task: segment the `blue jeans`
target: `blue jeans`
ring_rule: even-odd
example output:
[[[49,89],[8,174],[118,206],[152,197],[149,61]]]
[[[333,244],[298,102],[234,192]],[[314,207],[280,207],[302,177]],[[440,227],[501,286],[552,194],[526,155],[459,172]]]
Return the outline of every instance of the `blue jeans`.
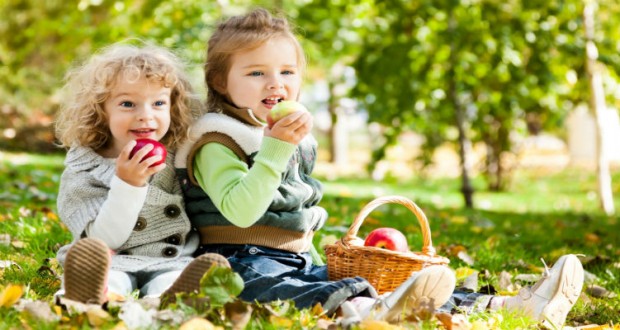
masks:
[[[242,300],[252,302],[268,302],[280,300],[293,300],[298,308],[309,308],[318,303],[322,304],[324,310],[330,315],[345,301],[351,298],[359,296],[371,297],[374,290],[368,281],[360,277],[349,278],[337,281],[328,281],[327,266],[312,265],[310,253],[297,254],[286,251],[251,245],[201,245],[196,252],[196,256],[209,252],[220,254],[227,258],[231,265],[232,269],[242,277],[246,286],[239,296]],[[437,310],[441,312],[452,313],[456,312],[469,313],[486,310],[492,296],[473,292],[468,292],[456,289],[448,301]]]
[[[327,274],[327,267],[312,264],[310,253],[297,254],[286,251],[251,245],[201,245],[195,254],[198,255],[209,252],[221,254],[228,259],[233,270],[243,278],[245,286],[239,297],[243,300],[251,302],[269,302],[279,300],[293,300],[297,308],[311,308],[319,302],[327,313],[331,315],[345,300],[358,296],[370,296],[374,290],[368,281],[360,277],[350,278],[329,282]]]
[[[483,312],[488,308],[490,301],[493,296],[479,293],[457,289],[452,294],[448,301],[437,309],[438,312],[451,313],[458,313],[469,314],[477,312]]]

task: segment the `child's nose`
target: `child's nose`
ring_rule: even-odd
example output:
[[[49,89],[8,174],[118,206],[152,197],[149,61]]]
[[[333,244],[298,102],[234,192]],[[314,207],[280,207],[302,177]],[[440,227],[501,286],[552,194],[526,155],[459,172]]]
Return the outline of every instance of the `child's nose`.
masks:
[[[274,75],[269,79],[268,86],[269,89],[279,89],[283,87],[283,82],[280,76]]]
[[[154,109],[151,107],[147,105],[144,106],[143,105],[138,113],[138,119],[141,121],[148,121],[154,118]]]

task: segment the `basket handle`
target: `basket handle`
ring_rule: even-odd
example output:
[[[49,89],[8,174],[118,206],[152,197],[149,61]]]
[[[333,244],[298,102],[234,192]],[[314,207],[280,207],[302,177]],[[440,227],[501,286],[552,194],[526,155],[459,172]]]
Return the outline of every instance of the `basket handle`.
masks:
[[[346,245],[351,242],[358,240],[357,235],[363,221],[372,211],[383,204],[394,203],[403,205],[413,212],[418,220],[421,229],[423,240],[422,253],[430,256],[434,256],[436,252],[433,246],[428,221],[424,213],[413,201],[401,196],[384,196],[375,199],[364,206],[358,215],[357,215],[345,236],[342,238],[342,242]]]

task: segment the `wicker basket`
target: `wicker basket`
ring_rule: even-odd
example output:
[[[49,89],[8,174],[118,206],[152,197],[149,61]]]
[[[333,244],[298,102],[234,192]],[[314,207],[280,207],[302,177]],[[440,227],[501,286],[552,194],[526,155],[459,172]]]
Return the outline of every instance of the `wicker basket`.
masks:
[[[338,280],[349,277],[360,276],[368,280],[380,294],[392,291],[411,276],[412,272],[418,271],[429,265],[444,265],[450,263],[447,258],[435,255],[435,250],[432,244],[430,231],[427,218],[419,207],[412,201],[400,196],[384,196],[376,199],[367,204],[356,217],[345,236],[334,244],[324,246],[327,258],[328,274],[330,280]],[[402,204],[415,214],[420,225],[423,238],[422,252],[400,252],[374,247],[364,247],[364,240],[356,236],[363,221],[370,212],[380,206],[388,203]]]

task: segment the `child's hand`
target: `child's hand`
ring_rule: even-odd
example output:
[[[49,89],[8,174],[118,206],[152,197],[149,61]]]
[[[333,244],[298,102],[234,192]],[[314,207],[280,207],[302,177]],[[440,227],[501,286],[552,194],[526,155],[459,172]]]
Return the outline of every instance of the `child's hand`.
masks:
[[[298,111],[286,116],[278,121],[270,128],[266,126],[264,135],[297,145],[311,131],[313,124],[313,119],[310,113],[305,111]]]
[[[150,167],[154,163],[161,160],[161,156],[157,155],[142,160],[147,153],[153,149],[153,145],[149,144],[146,145],[136,152],[130,160],[129,155],[136,143],[136,141],[131,141],[122,149],[116,161],[116,175],[121,179],[131,185],[136,186],[144,186],[152,175],[164,169],[166,165],[165,163]]]

